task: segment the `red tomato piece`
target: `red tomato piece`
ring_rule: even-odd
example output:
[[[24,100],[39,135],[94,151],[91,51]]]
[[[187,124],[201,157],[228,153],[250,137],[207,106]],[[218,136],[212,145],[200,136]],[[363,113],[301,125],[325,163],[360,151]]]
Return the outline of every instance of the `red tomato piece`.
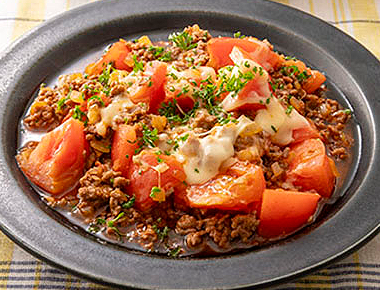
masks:
[[[29,155],[19,160],[19,164],[23,172],[28,176],[31,181],[46,191],[54,195],[58,195],[67,192],[76,186],[83,173],[86,155],[87,144],[85,139],[83,123],[78,120],[71,118],[58,127],[45,135],[35,149]]]
[[[229,56],[234,46],[244,50],[250,55],[251,59],[260,64],[264,69],[268,70],[275,67],[282,62],[282,58],[276,53],[271,49],[269,45],[252,37],[248,37],[243,39],[236,38],[222,37],[218,38],[213,38],[208,41],[207,46],[207,50],[210,56],[209,65],[217,69],[229,65],[234,64]]]
[[[234,47],[231,52],[230,56],[234,61],[236,66],[240,66],[240,70],[244,72],[246,70],[251,71],[255,65],[257,70],[258,70],[253,79],[249,80],[245,85],[238,93],[237,95],[233,94],[227,95],[222,102],[222,106],[226,111],[241,110],[257,110],[266,108],[265,101],[269,98],[271,98],[271,93],[269,83],[269,75],[261,67],[257,67],[255,62],[249,54],[249,53],[238,47]],[[243,62],[247,65],[242,65]],[[249,67],[253,67],[250,70]]]
[[[317,129],[310,124],[310,126],[294,129],[292,135],[294,141],[291,143],[293,144],[304,141],[305,140],[315,138],[321,138],[320,134],[318,133]]]
[[[311,221],[311,219],[315,213],[321,196],[315,193],[290,191],[280,190],[266,189],[263,194],[263,199],[260,214],[260,222],[258,228],[258,234],[263,237],[268,238],[274,238],[290,234],[299,229]]]
[[[214,208],[224,210],[240,210],[244,211],[257,209],[261,201],[262,195],[265,188],[265,181],[262,169],[258,166],[245,162],[239,161],[230,167],[225,174],[221,174],[201,185],[191,185],[187,190],[187,198],[189,206],[199,208]]]
[[[149,81],[146,82],[142,85],[138,85],[138,86],[131,95],[130,98],[134,103],[138,103],[142,102],[149,105],[149,113],[156,113],[161,103],[164,101],[165,97],[164,84],[166,79],[167,69],[167,64],[163,62],[157,61],[153,61],[151,64],[146,66],[144,72],[144,76],[149,77]]]
[[[210,80],[214,81],[216,78],[216,74],[214,68],[203,66],[195,68],[191,68],[175,73],[170,73],[167,79],[164,87],[166,96],[164,102],[165,103],[173,102],[175,100],[181,110],[185,112],[193,108],[195,103],[194,93],[196,89],[205,87],[208,82],[204,80]]]
[[[324,197],[330,197],[333,191],[335,183],[335,178],[334,169],[335,165],[333,160],[329,158],[326,154],[325,146],[320,139],[308,139],[291,147],[291,150],[289,154],[289,168],[287,172],[287,179],[295,185],[301,187],[303,191],[314,190]]]
[[[326,80],[326,77],[320,72],[316,70],[309,70],[309,74],[310,76],[302,85],[306,92],[310,94],[317,90]]]
[[[128,188],[128,193],[135,196],[135,206],[140,210],[145,211],[153,207],[157,203],[150,196],[153,187],[159,187],[164,193],[169,191],[180,185],[186,178],[182,165],[174,157],[160,154],[156,154],[150,151],[142,151],[139,156],[139,163],[132,162],[129,168],[128,177],[130,181]],[[160,170],[158,165],[162,166],[162,172],[159,173]]]
[[[135,130],[133,126],[122,124],[118,128],[115,132],[113,138],[111,152],[111,157],[114,171],[120,171],[124,177],[127,177],[130,164],[135,151],[139,146],[137,143],[137,139]]]
[[[85,70],[86,73],[92,75],[100,74],[106,68],[109,63],[113,63],[113,65],[116,69],[123,70],[131,70],[131,67],[126,64],[125,60],[127,56],[130,52],[130,50],[127,46],[124,40],[120,39],[118,42],[114,43],[104,55],[98,61],[87,66]]]

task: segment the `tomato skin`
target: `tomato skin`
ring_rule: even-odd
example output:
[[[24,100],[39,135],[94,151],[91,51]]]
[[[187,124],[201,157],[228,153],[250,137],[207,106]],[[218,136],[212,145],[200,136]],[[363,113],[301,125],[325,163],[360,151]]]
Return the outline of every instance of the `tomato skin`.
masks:
[[[299,186],[304,191],[314,190],[322,196],[327,198],[330,197],[333,191],[335,183],[335,176],[333,168],[334,161],[327,156],[324,144],[320,139],[308,139],[304,141],[291,146],[291,150],[289,154],[289,168],[287,171],[287,179],[292,182],[295,186]]]
[[[224,37],[210,39],[207,44],[207,50],[210,56],[210,61],[208,65],[212,66],[216,69],[229,65],[233,65],[233,63],[229,56],[233,48],[233,47],[237,47],[247,52],[250,56],[250,58],[257,62],[267,70],[277,66],[278,64],[282,62],[282,58],[278,54],[271,50],[269,46],[266,44],[253,38],[244,38],[244,39]]]
[[[163,62],[157,61],[153,61],[151,65],[147,65],[144,72],[144,75],[150,77],[150,81],[144,84],[137,89],[135,93],[130,96],[130,98],[134,103],[138,103],[142,102],[149,105],[149,109],[148,113],[156,113],[159,108],[161,103],[164,101],[165,97],[164,84],[166,79],[167,69],[167,64]]]
[[[98,61],[87,66],[85,70],[86,74],[95,75],[100,74],[107,66],[111,62],[113,62],[116,69],[125,70],[132,70],[124,61],[127,56],[130,52],[130,50],[127,46],[125,41],[121,39],[121,40],[113,44],[110,48]]]
[[[268,238],[276,238],[280,236],[290,234],[308,223],[310,218],[315,214],[321,196],[319,194],[306,192],[287,191],[279,189],[274,190],[272,189],[266,189],[263,194],[263,199],[260,214],[260,222],[258,228],[258,234],[263,237]]]
[[[45,135],[37,146],[26,159],[19,160],[19,164],[22,170],[29,178],[32,182],[53,195],[58,195],[66,192],[71,189],[76,185],[83,173],[86,155],[86,149],[88,145],[85,139],[83,123],[78,120],[71,118]]]
[[[131,161],[136,149],[139,147],[137,143],[137,139],[135,130],[133,126],[122,124],[118,128],[115,132],[113,138],[111,152],[111,157],[114,171],[120,171],[124,177],[127,177],[129,168]]]
[[[265,181],[262,169],[258,166],[245,162],[239,161],[230,167],[225,174],[220,174],[203,184],[199,185],[191,185],[187,190],[187,199],[190,207],[201,208],[212,208],[224,210],[230,210],[251,211],[257,209],[261,201],[262,195],[265,188]]]
[[[130,182],[128,189],[129,195],[135,195],[135,207],[142,211],[146,211],[153,207],[156,203],[150,196],[152,187],[159,187],[165,191],[165,192],[180,185],[186,178],[182,165],[174,157],[161,154],[156,154],[150,151],[142,151],[139,156],[140,162],[136,163],[132,162],[129,168],[128,175]],[[165,163],[169,168],[159,174],[155,169],[151,168],[159,165],[158,158],[163,161],[159,163]],[[160,174],[160,180],[158,179]]]

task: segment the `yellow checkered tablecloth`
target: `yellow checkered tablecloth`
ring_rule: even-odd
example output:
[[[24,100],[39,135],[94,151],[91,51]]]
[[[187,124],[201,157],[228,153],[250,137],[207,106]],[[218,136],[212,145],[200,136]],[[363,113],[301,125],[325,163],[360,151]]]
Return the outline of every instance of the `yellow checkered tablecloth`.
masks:
[[[380,0],[274,0],[297,8],[321,18],[349,34],[370,50],[374,55],[380,58]],[[62,272],[33,257],[17,246],[0,232],[0,289],[108,289],[101,286]],[[313,274],[283,285],[277,286],[272,289],[380,289],[380,235],[379,235],[364,247],[347,258]],[[44,21],[62,12],[94,0],[0,0],[0,52],[4,49],[14,40],[32,28]]]

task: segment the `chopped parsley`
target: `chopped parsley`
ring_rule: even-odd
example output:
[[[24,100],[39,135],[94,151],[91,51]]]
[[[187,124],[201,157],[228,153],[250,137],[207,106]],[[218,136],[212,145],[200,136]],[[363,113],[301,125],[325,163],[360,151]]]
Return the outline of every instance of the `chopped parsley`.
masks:
[[[152,227],[156,233],[160,241],[162,241],[167,237],[170,230],[170,228],[166,226],[162,229],[159,229],[157,225],[155,224],[153,225],[152,226]]]
[[[166,52],[161,56],[157,59],[164,62],[166,62],[171,61],[172,59],[171,52],[169,51],[167,52]]]
[[[155,198],[156,196],[156,194],[161,192],[161,188],[155,186],[154,185],[151,189],[150,195],[148,195],[152,198]]]
[[[69,95],[68,97],[62,98],[58,100],[57,105],[57,110],[60,110],[58,111],[62,110],[63,107],[64,109],[65,105],[65,103],[69,98],[70,100]]]
[[[234,38],[245,38],[246,36],[241,34],[241,33],[242,32],[238,31],[233,34]]]
[[[170,34],[168,38],[171,41],[178,47],[184,50],[189,50],[197,47],[197,43],[192,43],[193,39],[192,36],[187,33],[187,32],[184,31],[180,33],[179,32]]]
[[[308,72],[305,69],[303,72],[296,75],[298,81],[301,82],[305,80],[306,80],[312,76],[306,73]]]
[[[142,62],[137,60],[137,56],[135,55],[133,55],[133,57],[134,65],[133,70],[136,74],[139,71],[143,71],[144,67]]]
[[[293,65],[291,66],[286,66],[281,69],[281,72],[286,75],[288,76],[292,76],[299,73],[299,70],[297,66]]]
[[[142,137],[143,145],[145,145],[152,148],[156,147],[155,143],[158,139],[158,131],[156,128],[152,130],[148,130],[150,129],[144,124],[142,124],[143,132],[142,130],[143,135]]]
[[[177,257],[181,251],[181,247],[178,246],[174,248],[170,250],[169,249],[168,255],[171,257]]]
[[[112,228],[113,226],[114,228],[114,223],[116,222],[126,214],[124,212],[120,212],[117,217],[112,220],[111,220],[107,222],[107,226]]]
[[[133,196],[127,201],[129,202],[124,203],[122,206],[123,208],[128,209],[133,207],[135,202],[135,196]]]
[[[112,71],[112,65],[110,64],[108,64],[106,68],[105,67],[101,75],[99,75],[98,80],[103,86],[108,86],[109,81],[110,77],[111,69]]]
[[[148,49],[148,51],[153,53],[153,56],[157,59],[161,61],[167,62],[172,60],[171,53],[170,51],[165,51],[164,47],[156,46],[150,46]]]
[[[292,111],[294,108],[292,105],[289,105],[286,110],[285,113],[288,115],[290,115]]]
[[[76,105],[74,109],[74,112],[72,116],[75,119],[77,119],[81,121],[84,119],[82,118],[87,116],[86,115],[83,111],[82,112],[79,105]]]
[[[105,106],[105,104],[103,100],[102,100],[100,96],[96,95],[95,95],[91,97],[87,100],[98,100],[100,102],[101,106]]]

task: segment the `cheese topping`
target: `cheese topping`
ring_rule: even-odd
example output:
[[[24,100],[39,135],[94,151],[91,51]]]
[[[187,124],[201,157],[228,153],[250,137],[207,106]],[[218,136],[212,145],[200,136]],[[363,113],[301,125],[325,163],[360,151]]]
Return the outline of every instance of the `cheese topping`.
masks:
[[[135,105],[134,104],[126,95],[119,95],[114,98],[111,104],[104,108],[100,109],[101,121],[96,124],[96,129],[99,135],[104,136],[106,135],[107,128],[112,125],[114,119],[123,109],[127,108],[131,108]]]
[[[237,137],[241,134],[247,134],[251,127],[255,127],[254,122],[242,115],[238,120],[237,124],[232,123],[222,126],[217,126],[212,129],[206,137],[201,138],[193,133],[191,133],[185,142],[180,146],[178,151],[176,154],[176,158],[183,163],[185,173],[187,177],[186,182],[189,184],[202,184],[215,176],[219,173],[219,169],[222,163],[234,155],[234,144]]]
[[[295,110],[292,110],[290,114],[286,114],[285,108],[281,105],[279,100],[273,96],[267,105],[266,109],[259,110],[255,118],[255,122],[266,132],[270,134],[273,142],[280,145],[287,145],[293,141],[293,130],[300,128],[311,126],[310,125],[307,120],[302,116]]]

